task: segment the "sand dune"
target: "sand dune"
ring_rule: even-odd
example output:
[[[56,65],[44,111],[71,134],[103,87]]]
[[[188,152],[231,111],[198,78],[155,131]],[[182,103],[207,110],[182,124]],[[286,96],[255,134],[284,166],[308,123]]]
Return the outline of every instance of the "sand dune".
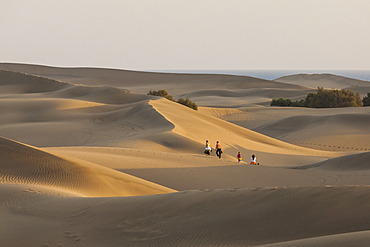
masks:
[[[10,115],[4,125],[0,126],[0,132],[3,136],[38,146],[64,146],[68,145],[79,146],[85,145],[104,146],[116,146],[130,148],[140,147],[146,149],[154,148],[169,152],[173,150],[201,153],[206,138],[214,143],[217,139],[223,142],[225,153],[234,157],[238,151],[242,151],[250,156],[252,152],[262,157],[266,165],[285,166],[289,164],[295,165],[297,156],[306,156],[306,161],[301,164],[307,164],[319,161],[311,157],[320,157],[324,160],[328,157],[338,156],[338,154],[321,152],[303,148],[275,140],[215,118],[204,115],[178,104],[164,99],[150,101],[150,105],[142,97],[148,99],[150,97],[133,94],[123,90],[97,87],[71,85],[66,88],[33,96],[32,100],[22,101],[7,98],[3,100],[13,112],[3,111]],[[76,100],[87,100],[101,104],[86,108],[59,110],[62,106],[49,103],[54,99],[72,99],[71,105]],[[18,81],[13,84],[23,84]],[[116,98],[114,93],[118,93]]]
[[[297,116],[291,117],[267,124],[254,129],[256,131],[278,139],[299,145],[323,150],[340,151],[363,151],[370,150],[370,131],[368,125],[370,118],[368,109],[364,109],[364,114],[338,114],[330,116]]]
[[[25,94],[44,93],[50,97],[69,98],[79,99],[111,104],[125,104],[135,102],[142,100],[150,99],[151,97],[144,95],[140,95],[131,93],[127,90],[114,88],[107,86],[96,87],[76,85],[38,76],[16,72],[0,70],[0,84],[2,94],[16,94],[14,93]],[[29,97],[34,95],[26,95]]]
[[[344,89],[352,90],[351,91],[359,93],[361,97],[367,96],[368,93],[370,93],[370,85],[366,86],[355,86],[347,88]]]
[[[336,165],[330,169],[326,169],[324,164],[321,168],[319,161],[324,160],[320,157],[311,157],[311,161],[306,158],[284,158],[290,161],[290,165],[294,164],[298,167],[287,168],[281,167],[257,166],[251,166],[245,162],[237,163],[235,158],[219,159],[214,156],[209,157],[201,154],[154,151],[156,150],[98,147],[56,147],[43,149],[49,152],[63,156],[71,156],[124,172],[153,182],[163,184],[177,190],[212,189],[254,187],[282,187],[337,185],[369,185],[370,177],[370,170],[358,169],[356,167],[365,166],[368,162],[363,158],[352,170],[351,165],[357,162],[346,162],[349,160],[337,158],[326,161]],[[313,164],[315,165],[302,166],[303,163]],[[249,156],[243,156],[247,162]],[[343,170],[341,166],[349,168]]]
[[[62,68],[37,65],[9,63],[0,63],[0,68],[8,70],[22,72],[42,76],[76,84],[95,85],[103,85],[121,88],[122,87],[127,88],[144,86],[167,85],[176,84],[176,91],[184,91],[184,87],[190,89],[196,84],[198,88],[209,89],[210,86],[216,87],[221,85],[225,88],[234,89],[242,89],[259,87],[268,88],[284,88],[288,86],[291,88],[302,89],[305,87],[297,86],[245,76],[241,76],[210,74],[162,73],[146,72],[113,69],[93,68]],[[206,83],[211,81],[211,85]],[[172,93],[177,95],[177,92]],[[147,91],[142,92],[146,93]]]
[[[370,241],[370,231],[358,231],[360,232],[345,233],[319,237],[311,238],[300,240],[290,241],[278,243],[263,245],[258,245],[258,247],[285,247],[308,246],[318,246],[322,247],[341,246],[351,246],[366,247]]]
[[[323,87],[327,88],[342,89],[352,87],[370,87],[370,82],[341,76],[329,74],[299,74],[295,75],[285,76],[275,79],[275,81],[280,82],[289,83],[306,87],[311,88]]]
[[[168,120],[175,125],[173,132],[177,134],[195,141],[199,143],[209,140],[212,144],[219,140],[223,145],[225,153],[234,157],[239,150],[249,154],[254,153],[264,158],[266,165],[273,165],[282,166],[286,165],[288,159],[295,155],[299,156],[303,155],[307,157],[309,156],[330,157],[340,155],[335,153],[318,151],[304,148],[276,140],[247,129],[232,124],[225,121],[202,114],[190,109],[164,99],[149,102]],[[272,155],[269,158],[269,154],[280,155],[279,159]],[[182,114],[176,114],[181,108]]]
[[[261,166],[251,166],[244,162],[238,164],[234,158],[220,159],[214,156],[208,157],[201,154],[170,152],[161,152],[152,150],[98,147],[58,147],[43,149],[51,153],[63,156],[71,156],[124,172],[143,179],[166,185],[177,190],[212,189],[232,188],[278,186],[318,186],[331,184],[332,173],[314,172],[307,174],[301,170],[297,169],[276,168]],[[311,164],[323,159],[318,157],[316,159],[312,158]],[[364,178],[369,179],[370,175],[361,174]],[[340,179],[336,179],[336,184],[341,184]],[[369,184],[366,180],[359,184]],[[249,156],[244,158],[248,160]],[[294,163],[297,165],[301,163]]]
[[[253,89],[231,90],[201,90],[178,95],[178,97],[190,97],[193,101],[202,106],[213,107],[227,107],[238,108],[257,105],[270,105],[272,99],[281,97],[286,98],[295,98],[300,99],[305,97],[311,90],[283,88],[251,88]]]
[[[27,246],[54,245],[59,244],[73,246],[83,245],[94,246],[175,246],[251,246],[295,240],[321,237],[369,230],[368,222],[370,217],[367,198],[368,187],[310,187],[308,188],[283,188],[239,189],[204,191],[189,191],[178,193],[142,197],[112,198],[88,198],[81,200],[66,198],[44,200],[27,198],[33,193],[25,193],[23,200],[15,201],[2,209],[2,213],[8,215],[5,211],[17,209],[27,213],[19,214],[12,219],[13,224],[2,230],[4,243],[20,245],[27,238]],[[351,246],[361,246],[366,236],[353,234]],[[34,230],[32,235],[19,229],[29,229],[31,226]],[[58,211],[54,208],[64,208]],[[89,227],[85,226],[89,221]]]
[[[306,169],[309,168],[318,168],[326,170],[345,171],[359,171],[370,170],[370,152],[364,152],[364,153],[348,155],[335,158],[331,159],[304,167],[301,167]]]
[[[328,116],[328,117],[340,114],[346,115],[347,114],[365,114],[365,115],[369,114],[370,108],[366,107],[348,107],[331,109],[325,108],[316,108],[294,107],[250,107],[238,109],[239,112],[232,113],[222,116],[222,119],[239,125],[245,127],[249,129],[255,129],[260,126],[265,125],[294,116]]]
[[[307,88],[295,85],[245,76],[224,75],[194,74],[160,73],[132,71],[113,69],[87,68],[60,68],[36,65],[16,64],[11,64],[1,63],[0,68],[4,69],[23,72],[35,75],[42,76],[75,84],[81,84],[91,86],[109,86],[129,90],[136,93],[145,94],[150,90],[166,89],[169,93],[177,98],[182,97],[193,97],[200,106],[242,107],[251,104],[265,104],[274,97],[285,97],[286,95],[302,97],[301,95],[305,94]],[[238,95],[245,90],[248,95],[256,94],[255,98],[245,97],[239,99],[232,97],[226,97],[227,94]],[[198,91],[204,96],[197,97]]]
[[[0,120],[0,135],[37,146],[94,145],[121,145],[123,139],[133,138],[133,136],[152,135],[161,129],[170,130],[172,126],[148,104],[148,100],[156,97],[134,94],[126,90],[104,87],[77,86],[34,76],[19,73],[4,71],[0,86],[2,94],[0,98],[0,112],[3,117]],[[44,83],[54,85],[47,89],[42,90]],[[30,92],[29,88],[37,88],[41,89]],[[152,121],[146,121],[150,117]],[[14,88],[18,89],[15,93]]]
[[[331,75],[297,76],[282,78],[285,82],[271,81],[241,76],[153,73],[95,68],[58,68],[34,65],[0,64],[0,74],[0,137],[0,166],[0,242],[5,246],[280,246],[367,246],[369,241],[369,190],[370,182],[369,145],[369,108],[315,109],[268,107],[271,98],[280,97],[301,98],[318,83],[325,87],[351,88],[366,91],[369,83]],[[196,111],[166,99],[145,95],[148,90],[166,89],[176,97],[190,97],[202,107]],[[214,148],[216,139],[222,142],[224,154],[221,160],[214,155],[205,156],[203,151],[206,138]],[[256,154],[260,166],[248,165],[250,154]],[[236,155],[239,150],[243,156],[243,161],[237,164]]]
[[[117,105],[98,105],[94,102],[87,101],[65,100],[61,100],[38,98],[31,99],[0,99],[0,101],[5,107],[0,109],[3,118],[1,119],[0,134],[6,137],[18,140],[30,144],[38,146],[65,146],[88,145],[125,145],[124,139],[137,138],[147,135],[155,135],[157,131],[159,132],[171,129],[172,125],[167,122],[145,101],[131,104]],[[146,121],[147,117],[152,117],[153,121]],[[80,108],[81,104],[87,106]]]
[[[22,73],[3,70],[0,70],[0,80],[1,94],[12,92],[10,93],[43,93],[57,90],[71,86],[70,84],[55,80],[43,77],[37,76],[33,76],[26,74]]]
[[[368,127],[370,108],[368,107],[345,108],[327,109],[320,109],[285,107],[248,107],[236,110],[227,108],[200,108],[200,112],[214,116],[269,136],[275,138],[301,146],[315,149],[333,151],[365,151],[369,148]]]
[[[69,160],[49,154],[36,148],[12,141],[1,137],[0,142],[0,150],[2,159],[0,169],[0,179],[2,183],[29,184],[37,184],[59,188],[78,193],[87,196],[116,196],[141,195],[163,193],[173,192],[173,190],[112,170],[94,164],[76,160]]]

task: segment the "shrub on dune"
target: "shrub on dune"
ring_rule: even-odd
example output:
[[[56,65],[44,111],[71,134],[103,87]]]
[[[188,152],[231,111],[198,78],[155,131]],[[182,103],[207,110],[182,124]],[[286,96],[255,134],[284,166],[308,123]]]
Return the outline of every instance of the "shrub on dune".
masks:
[[[176,102],[186,106],[195,110],[198,110],[198,106],[192,101],[188,98],[184,99],[185,98],[180,98],[176,101],[174,100],[173,96],[169,95],[167,91],[163,89],[157,91],[155,90],[151,90],[146,94],[149,95],[158,96],[163,97],[169,100],[174,101]]]
[[[151,90],[146,94],[149,95],[158,96],[166,98],[172,101],[174,101],[173,98],[173,96],[169,95],[167,91],[163,89],[157,91],[155,90]]]
[[[271,103],[271,106],[292,106],[292,101],[290,99],[278,98],[274,98]]]
[[[309,93],[304,100],[296,101],[292,101],[289,99],[277,98],[279,99],[273,99],[270,106],[292,106],[299,107],[322,108],[326,108],[347,107],[357,107],[361,106],[367,102],[365,98],[361,100],[360,96],[357,92],[353,92],[349,90],[341,89],[343,90],[331,90],[325,89],[319,86],[316,93]]]
[[[324,108],[347,107],[357,107],[362,106],[362,101],[359,94],[357,92],[353,92],[349,90],[341,89],[343,90],[327,90],[321,87],[319,87],[316,93],[309,93],[306,98],[306,106],[314,108]]]
[[[195,110],[198,110],[198,106],[192,101],[188,98],[184,99],[185,98],[179,98],[177,101],[177,103],[179,103]]]
[[[367,93],[367,96],[363,97],[362,103],[363,101],[363,106],[370,106],[370,93]]]

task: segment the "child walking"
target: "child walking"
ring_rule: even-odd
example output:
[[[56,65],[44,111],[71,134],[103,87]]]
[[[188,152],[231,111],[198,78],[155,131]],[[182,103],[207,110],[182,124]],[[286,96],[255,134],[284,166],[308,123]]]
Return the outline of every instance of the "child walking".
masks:
[[[240,163],[242,159],[241,153],[239,152],[238,151],[237,157],[238,163]]]

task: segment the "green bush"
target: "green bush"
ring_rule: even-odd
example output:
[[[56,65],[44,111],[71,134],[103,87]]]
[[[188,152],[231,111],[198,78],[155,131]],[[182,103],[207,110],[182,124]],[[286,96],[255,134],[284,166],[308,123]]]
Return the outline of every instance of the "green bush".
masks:
[[[362,106],[362,101],[359,94],[346,89],[338,90],[327,90],[319,87],[316,93],[309,93],[306,98],[305,102],[307,107],[316,108],[325,108],[346,107],[355,107]]]
[[[151,95],[163,97],[168,99],[172,101],[174,101],[172,96],[168,94],[169,93],[165,90],[164,89],[160,90],[157,91],[155,90],[150,90],[147,94],[147,95]]]
[[[290,99],[276,98],[271,101],[271,106],[290,106],[299,107],[322,108],[349,107],[358,107],[369,103],[370,106],[370,93],[368,96],[361,100],[360,96],[357,92],[353,92],[349,90],[341,89],[343,90],[327,90],[319,87],[316,93],[309,93],[304,100],[296,101],[291,101]]]
[[[188,98],[184,99],[185,98],[179,98],[177,101],[177,103],[179,103],[195,110],[198,110],[198,106],[192,101]]]
[[[147,94],[147,95],[151,95],[163,97],[172,101],[174,101],[176,102],[186,106],[195,110],[198,110],[198,106],[192,101],[188,98],[184,99],[185,98],[180,98],[176,101],[173,98],[173,96],[169,95],[167,91],[163,89],[161,90],[157,90],[159,91],[154,90],[150,90]]]
[[[271,103],[271,106],[292,106],[292,101],[289,99],[278,98],[274,98]]]
[[[363,101],[363,106],[370,106],[370,93],[367,93],[367,96],[363,97],[362,103]]]
[[[306,107],[306,101],[303,99],[299,101],[296,101],[292,102],[292,106],[297,107]]]

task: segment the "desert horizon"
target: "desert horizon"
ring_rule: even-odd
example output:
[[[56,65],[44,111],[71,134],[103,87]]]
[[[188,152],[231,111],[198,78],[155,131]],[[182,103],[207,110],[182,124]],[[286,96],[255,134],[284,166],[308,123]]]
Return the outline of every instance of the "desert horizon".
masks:
[[[269,106],[274,98],[284,98],[298,101],[315,92],[318,87],[352,91],[362,98],[370,92],[370,81],[330,74],[300,74],[283,76],[272,80],[242,75],[166,73],[99,68],[56,67],[33,64],[0,63],[0,189],[1,245],[12,246],[282,246],[367,246],[370,241],[369,214],[370,158],[370,107],[313,108],[309,107]],[[180,98],[188,98],[198,105],[197,111],[176,102]],[[166,90],[174,100],[147,94],[152,90]],[[221,158],[216,156],[216,140],[223,146]],[[207,139],[212,149],[210,156],[204,153]],[[252,155],[256,156],[258,165],[249,164]],[[240,163],[237,158],[239,151],[241,155]]]

